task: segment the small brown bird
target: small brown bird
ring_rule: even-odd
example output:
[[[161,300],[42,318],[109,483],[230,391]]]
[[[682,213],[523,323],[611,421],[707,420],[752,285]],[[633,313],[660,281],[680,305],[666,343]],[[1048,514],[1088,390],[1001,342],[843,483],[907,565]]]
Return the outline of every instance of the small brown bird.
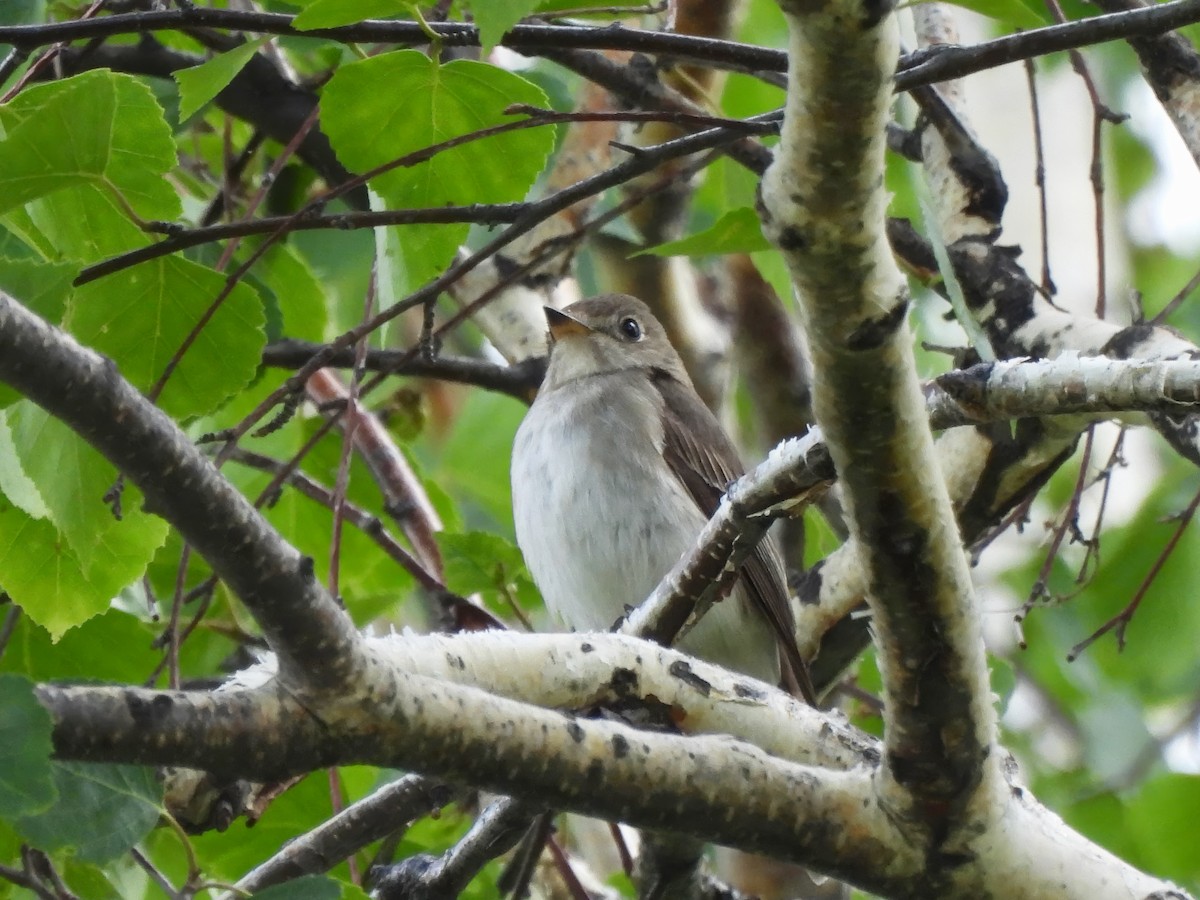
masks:
[[[731,442],[696,392],[663,328],[643,302],[625,295],[603,295],[573,304],[564,311],[545,308],[552,343],[547,377],[515,438],[511,474],[517,540],[548,607],[570,628],[586,631],[607,630],[632,607],[641,603],[693,543],[730,483],[745,472]],[[812,701],[813,693],[804,663],[796,647],[781,558],[768,537],[746,561],[730,597],[716,605],[681,641],[681,648],[707,660],[766,681],[780,684]]]

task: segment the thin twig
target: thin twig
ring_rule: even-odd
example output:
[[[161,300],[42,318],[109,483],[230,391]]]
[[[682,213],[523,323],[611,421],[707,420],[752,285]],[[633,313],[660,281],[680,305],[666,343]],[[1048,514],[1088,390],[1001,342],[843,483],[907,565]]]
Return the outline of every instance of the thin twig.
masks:
[[[1081,653],[1102,636],[1111,631],[1115,632],[1119,650],[1123,650],[1126,642],[1126,630],[1133,617],[1164,564],[1174,551],[1187,527],[1191,522],[1200,504],[1200,492],[1199,490],[1179,517],[1179,524],[1151,567],[1129,604],[1122,610],[1084,640],[1072,647],[1067,656],[1068,662],[1073,662]]]
[[[1045,151],[1043,137],[1035,67],[1032,60],[1026,60],[1024,64],[1030,99],[1035,155],[1035,182],[1039,203],[1039,239],[1042,258],[1042,269],[1041,288],[1045,296],[1052,297],[1056,291],[1051,275],[1049,257],[1048,207],[1046,185]]]

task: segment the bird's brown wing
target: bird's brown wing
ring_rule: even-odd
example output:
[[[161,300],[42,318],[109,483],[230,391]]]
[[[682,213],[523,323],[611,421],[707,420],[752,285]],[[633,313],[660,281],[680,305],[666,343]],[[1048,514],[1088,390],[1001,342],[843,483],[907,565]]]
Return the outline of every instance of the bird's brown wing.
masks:
[[[729,484],[745,473],[738,454],[716,419],[695,393],[667,372],[654,371],[651,379],[663,399],[664,442],[663,455],[669,467],[688,491],[706,517],[714,515]],[[794,637],[794,619],[787,598],[783,562],[772,540],[766,536],[743,564],[742,575],[752,601],[774,630],[782,653],[785,671],[790,670],[791,680],[785,675],[785,685],[798,691],[802,697],[815,706],[815,694],[809,678],[807,666],[800,654]]]

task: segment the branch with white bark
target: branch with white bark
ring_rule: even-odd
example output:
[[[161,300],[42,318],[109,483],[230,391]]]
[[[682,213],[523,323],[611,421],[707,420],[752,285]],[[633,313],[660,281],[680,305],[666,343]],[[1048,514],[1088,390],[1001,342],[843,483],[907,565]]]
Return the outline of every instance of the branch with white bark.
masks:
[[[798,296],[813,367],[813,408],[828,443],[867,582],[885,694],[886,762],[885,801],[904,821],[929,830],[930,839],[947,852],[967,835],[954,833],[972,820],[971,800],[997,791],[994,714],[970,575],[927,423],[907,325],[908,296],[883,231],[887,198],[882,182],[884,134],[898,44],[896,24],[888,8],[848,0],[818,5],[782,3],[789,28],[789,90],[781,144],[762,184],[760,208],[766,234],[784,255]]]

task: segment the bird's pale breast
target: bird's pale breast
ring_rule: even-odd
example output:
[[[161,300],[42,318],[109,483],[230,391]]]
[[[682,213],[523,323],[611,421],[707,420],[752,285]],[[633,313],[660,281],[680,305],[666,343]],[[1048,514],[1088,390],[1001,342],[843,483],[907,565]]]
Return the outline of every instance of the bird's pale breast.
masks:
[[[634,423],[658,422],[657,393],[632,381],[636,374],[617,372],[572,381],[534,403],[517,433],[512,468],[514,514],[518,540],[531,572],[550,610],[574,630],[609,630],[628,608],[640,604],[694,541],[706,518],[665,464],[661,452],[662,434],[634,427]],[[735,594],[709,614],[682,642],[683,648],[709,660],[769,681],[779,677],[770,628],[758,617],[744,615],[745,603]],[[747,655],[748,647],[762,647],[760,666],[756,654]]]

